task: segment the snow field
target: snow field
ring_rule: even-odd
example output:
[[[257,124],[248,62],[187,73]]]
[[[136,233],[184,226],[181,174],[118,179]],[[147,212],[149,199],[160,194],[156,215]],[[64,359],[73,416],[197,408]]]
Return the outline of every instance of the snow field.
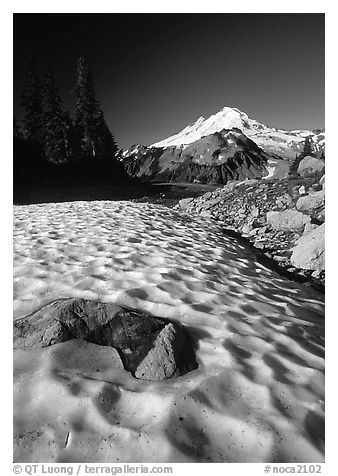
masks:
[[[324,307],[323,296],[299,284],[291,282],[258,263],[251,250],[224,235],[219,225],[204,218],[192,218],[177,211],[154,205],[104,201],[14,206],[14,319],[26,315],[57,298],[78,297],[114,302],[178,321],[185,325],[194,339],[199,369],[177,379],[160,382],[148,382],[135,379],[124,370],[116,350],[80,341],[71,341],[40,350],[29,351],[17,350],[14,356],[14,426],[15,438],[14,453],[16,462],[272,462],[323,462],[324,414]]]

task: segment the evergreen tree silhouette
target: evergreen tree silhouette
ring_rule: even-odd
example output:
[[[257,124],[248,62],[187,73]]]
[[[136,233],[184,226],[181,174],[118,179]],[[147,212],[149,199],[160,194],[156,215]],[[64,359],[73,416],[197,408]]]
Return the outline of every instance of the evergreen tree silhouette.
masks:
[[[45,77],[45,83],[43,89],[43,101],[44,135],[43,144],[44,142],[44,149],[47,161],[57,164],[65,163],[70,159],[71,153],[71,122],[68,113],[61,110],[61,102],[55,82],[52,70],[49,68]]]
[[[22,132],[18,122],[15,115],[13,117],[13,138],[16,139],[22,139]]]
[[[290,168],[289,175],[292,176],[296,175],[298,170],[299,164],[303,158],[304,159],[307,156],[314,156],[311,143],[311,138],[310,136],[306,136],[302,152],[298,155],[297,154]]]
[[[75,89],[76,99],[76,120],[75,118],[76,133],[78,137],[80,153],[83,158],[94,158],[108,160],[114,158],[118,149],[115,141],[105,121],[103,112],[97,99],[96,100],[93,78],[85,58],[81,57],[78,61],[77,66],[77,81]]]
[[[100,110],[98,114],[96,126],[97,136],[97,145],[99,158],[107,163],[114,161],[118,153],[118,147],[113,135],[110,130],[104,118],[103,110]]]
[[[305,156],[313,155],[312,147],[311,143],[311,139],[310,136],[307,136],[305,139],[303,151],[301,155],[302,155],[302,158],[307,157]]]
[[[37,72],[36,62],[34,58],[28,63],[27,74],[27,83],[21,98],[21,104],[24,110],[24,117],[23,121],[24,129],[24,138],[31,141],[41,142],[43,137],[43,119],[42,102],[40,81]]]

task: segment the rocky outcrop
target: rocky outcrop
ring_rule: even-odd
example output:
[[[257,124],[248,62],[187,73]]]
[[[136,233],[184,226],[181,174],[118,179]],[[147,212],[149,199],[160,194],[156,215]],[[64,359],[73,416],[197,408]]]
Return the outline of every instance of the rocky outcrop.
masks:
[[[251,140],[244,135],[239,129],[234,128],[230,130],[223,130],[202,138],[186,146],[173,146],[162,148],[156,147],[134,146],[123,154],[123,163],[129,175],[148,181],[177,182],[196,182],[203,183],[224,184],[232,180],[242,180],[246,178],[259,178],[268,175],[267,164],[271,157],[262,150]]]
[[[304,235],[297,241],[297,245],[293,249],[291,260],[292,265],[298,268],[315,271],[316,274],[322,272],[325,268],[325,225],[323,224],[309,233]]]
[[[320,159],[310,156],[305,156],[300,162],[298,166],[297,173],[303,177],[309,177],[318,174],[322,174],[325,168],[325,164],[324,160]]]
[[[214,191],[206,194],[198,198],[181,200],[177,207],[186,213],[194,213],[217,220],[226,230],[236,232],[251,242],[254,247],[262,251],[268,258],[272,258],[280,267],[298,276],[324,284],[324,263],[321,248],[323,241],[323,225],[325,217],[324,193],[318,175],[306,178],[295,176],[279,180],[248,180],[241,182],[232,182]],[[304,241],[297,241],[304,236]],[[303,251],[304,258],[300,259]]]
[[[79,339],[100,345],[113,347],[118,350],[125,369],[131,371],[136,378],[147,380],[162,380],[182,375],[197,367],[195,356],[190,337],[181,325],[166,320],[112,304],[82,299],[67,299],[56,301],[31,315],[14,322],[14,348],[23,349],[31,349],[42,348],[74,339]]]

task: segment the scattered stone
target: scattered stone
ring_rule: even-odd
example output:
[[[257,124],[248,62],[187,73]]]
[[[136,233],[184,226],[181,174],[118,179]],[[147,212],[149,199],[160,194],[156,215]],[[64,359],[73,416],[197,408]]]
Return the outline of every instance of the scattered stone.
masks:
[[[251,210],[251,217],[255,218],[259,216],[259,210],[257,206],[254,206]]]
[[[33,349],[46,347],[73,339],[81,339],[92,343],[116,348],[121,356],[125,369],[131,371],[136,377],[146,380],[161,380],[179,376],[197,368],[197,364],[191,340],[185,329],[179,323],[172,323],[164,319],[146,314],[109,303],[80,299],[68,299],[56,301],[27,317],[14,321],[14,348],[25,349]]]
[[[257,248],[262,250],[266,256],[269,251],[274,255],[286,257],[286,261],[279,261],[279,266],[291,266],[290,259],[297,241],[302,236],[306,236],[318,228],[325,221],[324,192],[317,173],[309,177],[289,176],[285,179],[275,180],[276,179],[262,180],[252,183],[248,181],[237,183],[232,182],[219,189],[213,191],[211,195],[204,195],[191,201],[184,210],[187,213],[193,213],[204,214],[204,211],[211,211],[210,215],[205,212],[204,216],[208,216],[225,227],[243,235]],[[320,275],[319,280],[324,284],[324,270]],[[311,278],[310,270],[305,270],[306,278]],[[300,272],[300,267],[292,266],[298,275]],[[215,206],[211,206],[215,200]]]
[[[279,196],[276,200],[276,204],[277,208],[286,208],[292,203],[292,199],[290,195],[286,194]]]
[[[253,245],[255,248],[260,249],[264,249],[265,245],[263,241],[255,241]]]

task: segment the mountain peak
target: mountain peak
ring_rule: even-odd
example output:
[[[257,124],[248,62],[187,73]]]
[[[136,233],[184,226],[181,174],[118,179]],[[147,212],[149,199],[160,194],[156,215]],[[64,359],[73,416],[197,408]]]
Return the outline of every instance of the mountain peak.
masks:
[[[180,132],[168,138],[151,145],[154,147],[160,147],[184,145],[190,144],[204,136],[209,135],[224,129],[238,128],[245,132],[252,129],[256,130],[265,128],[266,127],[256,121],[249,119],[248,115],[236,108],[225,106],[220,111],[206,119],[202,116],[197,119],[194,123],[190,124]]]
[[[266,152],[275,156],[292,159],[301,152],[304,142],[306,136],[310,136],[312,140],[314,149],[317,152],[323,150],[325,146],[325,135],[304,130],[290,131],[267,126],[251,118],[244,112],[235,107],[225,106],[220,110],[206,119],[202,116],[197,119],[194,123],[188,125],[180,132],[168,138],[155,143],[151,147],[160,148],[158,147],[186,146],[202,138],[223,130],[240,129],[246,136],[250,138]]]

